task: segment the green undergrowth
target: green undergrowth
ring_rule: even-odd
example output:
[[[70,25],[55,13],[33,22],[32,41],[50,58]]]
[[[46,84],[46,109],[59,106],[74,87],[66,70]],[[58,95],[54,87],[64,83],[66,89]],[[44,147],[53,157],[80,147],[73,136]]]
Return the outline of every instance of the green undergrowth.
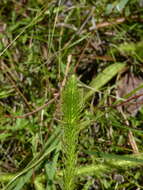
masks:
[[[143,111],[141,106],[136,115],[129,114],[124,106],[122,112],[118,109],[120,104],[138,93],[142,88],[142,83],[137,86],[120,99],[116,94],[118,87],[118,81],[125,73],[132,74],[142,79],[143,73],[142,63],[143,57],[143,31],[142,18],[143,6],[141,0],[97,1],[84,0],[76,1],[53,0],[49,1],[39,0],[22,1],[10,0],[0,0],[0,103],[0,189],[5,190],[67,190],[74,189],[78,190],[107,189],[143,189],[142,181],[143,149],[142,143],[143,133],[142,129]],[[124,83],[124,88],[129,87]]]

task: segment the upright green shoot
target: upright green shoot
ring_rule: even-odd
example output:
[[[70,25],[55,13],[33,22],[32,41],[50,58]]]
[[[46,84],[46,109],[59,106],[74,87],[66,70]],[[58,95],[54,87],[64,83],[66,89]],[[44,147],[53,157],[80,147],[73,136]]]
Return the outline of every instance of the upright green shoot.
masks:
[[[69,79],[62,94],[62,102],[63,122],[63,132],[64,130],[63,137],[63,147],[64,167],[64,190],[74,190],[75,188],[75,176],[76,172],[77,156],[78,135],[79,131],[79,123],[82,107],[81,95],[77,85],[77,80],[74,74]]]

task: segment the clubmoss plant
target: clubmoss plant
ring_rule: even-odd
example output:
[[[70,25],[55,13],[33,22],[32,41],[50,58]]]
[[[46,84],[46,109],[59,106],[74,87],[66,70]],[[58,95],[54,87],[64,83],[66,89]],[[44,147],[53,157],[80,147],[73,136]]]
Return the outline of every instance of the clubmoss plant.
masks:
[[[75,75],[72,75],[68,80],[66,85],[62,93],[62,102],[63,122],[63,132],[64,130],[63,137],[63,145],[62,150],[63,148],[64,166],[64,174],[63,176],[64,180],[63,189],[66,190],[74,190],[75,188],[75,177],[76,173],[77,153],[78,138],[79,130],[79,122],[81,114],[82,106],[82,97],[77,85],[77,79]]]

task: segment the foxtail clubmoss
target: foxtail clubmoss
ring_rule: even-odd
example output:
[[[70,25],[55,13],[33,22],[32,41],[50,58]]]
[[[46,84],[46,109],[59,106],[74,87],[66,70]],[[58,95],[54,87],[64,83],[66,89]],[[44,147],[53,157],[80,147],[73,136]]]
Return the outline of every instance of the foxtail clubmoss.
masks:
[[[63,189],[66,190],[74,190],[75,188],[75,177],[76,173],[77,153],[78,138],[79,128],[79,122],[81,114],[82,106],[82,97],[77,84],[77,79],[75,75],[72,75],[67,82],[67,83],[62,93],[62,103],[63,123],[63,132],[64,130],[63,137],[63,143],[62,150],[63,148],[64,166],[64,174],[63,176],[64,180]]]

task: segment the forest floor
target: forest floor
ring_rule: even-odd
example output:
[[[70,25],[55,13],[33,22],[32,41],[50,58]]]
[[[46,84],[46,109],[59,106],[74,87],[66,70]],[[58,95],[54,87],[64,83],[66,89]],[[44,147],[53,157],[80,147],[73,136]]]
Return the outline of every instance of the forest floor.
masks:
[[[84,105],[82,112],[77,150],[78,154],[77,165],[76,190],[110,189],[123,190],[127,189],[136,190],[143,189],[143,174],[142,170],[143,162],[143,132],[142,128],[143,122],[143,110],[142,108],[143,96],[143,5],[142,0],[117,0],[113,1],[107,0],[78,0],[52,0],[48,1],[40,0],[0,0],[0,7],[0,125],[0,188],[10,190],[58,190],[62,189],[63,183],[62,173],[64,164],[61,151],[61,136],[63,131],[61,94],[71,75],[76,75],[78,82],[79,90],[82,91],[81,99]]]

